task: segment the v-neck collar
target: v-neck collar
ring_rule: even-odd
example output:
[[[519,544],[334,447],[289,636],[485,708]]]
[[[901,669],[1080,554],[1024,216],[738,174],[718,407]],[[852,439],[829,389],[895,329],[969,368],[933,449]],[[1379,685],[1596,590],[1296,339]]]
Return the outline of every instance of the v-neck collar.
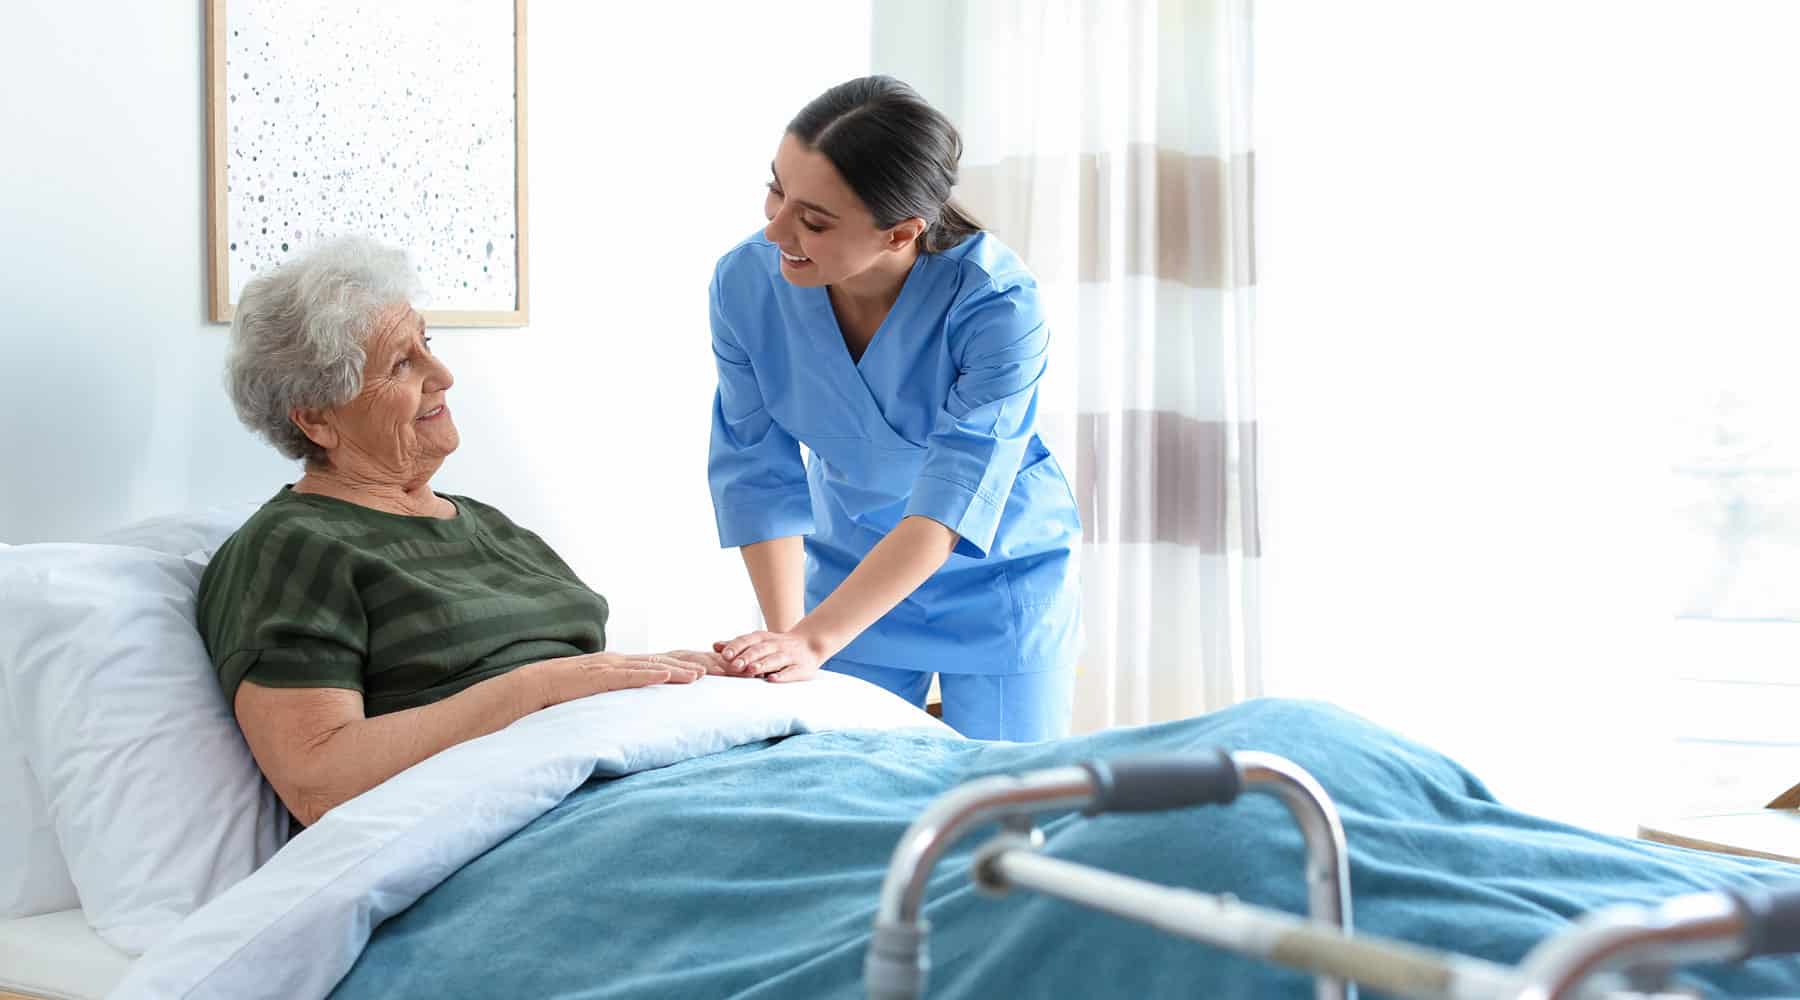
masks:
[[[829,319],[829,330],[835,337],[838,355],[861,376],[864,365],[879,344],[885,341],[884,335],[896,314],[912,292],[929,254],[919,251],[901,287],[900,292],[864,348],[859,358],[853,358],[829,295],[828,286],[817,286],[812,290],[816,292],[818,305]]]

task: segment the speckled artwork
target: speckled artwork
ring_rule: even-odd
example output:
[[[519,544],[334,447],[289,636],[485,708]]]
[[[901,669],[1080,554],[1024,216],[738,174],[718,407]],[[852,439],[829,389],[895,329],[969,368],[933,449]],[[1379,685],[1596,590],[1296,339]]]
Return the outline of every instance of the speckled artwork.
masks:
[[[223,232],[214,227],[231,304],[247,280],[321,240],[343,233],[360,232],[408,250],[419,270],[429,311],[514,312],[520,304],[514,0],[214,0],[214,63],[223,44],[223,89],[214,80],[214,129],[213,152],[224,159]]]

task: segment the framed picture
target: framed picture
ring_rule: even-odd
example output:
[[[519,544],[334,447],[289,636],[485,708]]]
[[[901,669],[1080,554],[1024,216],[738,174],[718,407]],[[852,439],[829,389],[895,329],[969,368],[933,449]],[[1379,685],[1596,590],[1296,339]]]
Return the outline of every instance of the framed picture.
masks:
[[[528,322],[526,153],[525,0],[207,0],[210,319],[228,323],[244,283],[312,245],[340,234],[361,233],[407,251],[419,270],[426,323],[439,326],[522,326]]]

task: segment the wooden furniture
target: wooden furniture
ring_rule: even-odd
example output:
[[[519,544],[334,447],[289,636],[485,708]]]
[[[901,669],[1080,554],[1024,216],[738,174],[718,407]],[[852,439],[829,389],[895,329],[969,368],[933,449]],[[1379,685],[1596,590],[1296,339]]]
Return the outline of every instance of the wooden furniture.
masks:
[[[1655,842],[1721,853],[1769,859],[1800,864],[1800,783],[1770,802],[1764,809],[1721,814],[1685,817],[1642,824],[1639,828],[1639,837]]]

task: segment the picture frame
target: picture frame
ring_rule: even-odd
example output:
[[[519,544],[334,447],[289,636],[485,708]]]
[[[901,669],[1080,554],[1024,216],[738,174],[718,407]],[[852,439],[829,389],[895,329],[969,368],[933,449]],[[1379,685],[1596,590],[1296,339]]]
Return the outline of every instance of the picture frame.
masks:
[[[529,322],[526,72],[526,0],[323,0],[298,5],[284,0],[206,0],[209,319],[231,322],[238,292],[248,280],[324,239],[357,232],[406,251],[420,273],[423,318],[432,326],[514,327]]]

